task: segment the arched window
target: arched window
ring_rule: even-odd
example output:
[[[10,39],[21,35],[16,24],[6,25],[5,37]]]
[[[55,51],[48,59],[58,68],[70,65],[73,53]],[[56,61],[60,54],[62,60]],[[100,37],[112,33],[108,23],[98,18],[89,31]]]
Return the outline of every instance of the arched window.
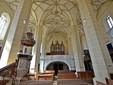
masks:
[[[112,17],[108,15],[107,18],[107,22],[108,24],[110,29],[113,28],[113,21]]]
[[[8,26],[10,22],[10,18],[8,13],[5,12],[1,14],[0,19],[0,40],[3,40],[5,35],[8,28]]]

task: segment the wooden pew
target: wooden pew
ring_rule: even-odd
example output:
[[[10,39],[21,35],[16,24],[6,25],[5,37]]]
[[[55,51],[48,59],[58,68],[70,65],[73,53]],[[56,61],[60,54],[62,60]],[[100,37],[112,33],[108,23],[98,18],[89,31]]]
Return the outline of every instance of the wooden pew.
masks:
[[[94,77],[94,72],[90,71],[80,71],[82,72],[77,72],[78,78],[83,79],[93,79]]]
[[[66,73],[70,71],[67,70],[58,70],[58,73]]]
[[[53,77],[55,75],[55,71],[53,70],[46,70],[41,74],[53,74]]]
[[[53,73],[54,75],[55,71],[53,70],[45,70],[44,73],[50,73],[48,74]]]
[[[54,75],[52,74],[39,74],[38,76],[38,80],[54,80]]]
[[[58,74],[58,80],[62,80],[69,79],[76,79],[76,77],[75,72],[63,72],[65,73],[61,72],[59,73]]]
[[[78,79],[82,79],[84,81],[89,83],[93,83],[94,73],[95,72],[89,71],[80,71],[82,72],[77,72]]]

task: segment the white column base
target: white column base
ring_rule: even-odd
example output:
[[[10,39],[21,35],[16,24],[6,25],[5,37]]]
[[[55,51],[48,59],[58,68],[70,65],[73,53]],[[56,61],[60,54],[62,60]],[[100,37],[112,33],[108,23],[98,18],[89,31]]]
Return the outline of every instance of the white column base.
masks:
[[[97,81],[101,82],[106,84],[106,82],[105,78],[95,78],[97,77],[93,78],[93,81],[94,85],[97,85]]]

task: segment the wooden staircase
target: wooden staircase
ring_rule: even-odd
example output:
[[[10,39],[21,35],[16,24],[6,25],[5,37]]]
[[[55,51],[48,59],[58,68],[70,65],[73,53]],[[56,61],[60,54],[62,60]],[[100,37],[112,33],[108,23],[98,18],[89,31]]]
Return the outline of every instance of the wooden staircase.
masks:
[[[15,62],[11,64],[6,66],[6,67],[1,68],[0,71],[0,85],[5,85],[10,82],[10,84],[8,85],[14,85],[14,80],[16,77],[16,72],[17,68],[16,70],[17,64],[17,62]]]

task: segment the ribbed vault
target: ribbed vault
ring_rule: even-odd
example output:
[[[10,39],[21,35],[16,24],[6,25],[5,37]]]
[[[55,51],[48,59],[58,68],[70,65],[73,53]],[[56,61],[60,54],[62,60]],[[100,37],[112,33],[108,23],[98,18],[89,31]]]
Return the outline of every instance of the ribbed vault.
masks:
[[[47,43],[51,43],[53,40],[53,42],[57,41],[61,41],[62,40],[65,44],[67,40],[67,39],[70,34],[70,30],[72,27],[72,25],[79,24],[79,30],[80,34],[83,34],[84,33],[82,25],[81,18],[79,13],[78,6],[76,2],[76,0],[33,0],[31,12],[29,21],[28,30],[31,29],[35,30],[38,29],[37,25],[43,25],[43,32],[42,34],[47,37]],[[111,0],[91,0],[92,7],[94,8],[95,12],[99,12],[97,11],[103,6],[105,2],[109,1]],[[20,0],[4,0],[6,1],[8,6],[15,12],[17,8],[18,4]]]

